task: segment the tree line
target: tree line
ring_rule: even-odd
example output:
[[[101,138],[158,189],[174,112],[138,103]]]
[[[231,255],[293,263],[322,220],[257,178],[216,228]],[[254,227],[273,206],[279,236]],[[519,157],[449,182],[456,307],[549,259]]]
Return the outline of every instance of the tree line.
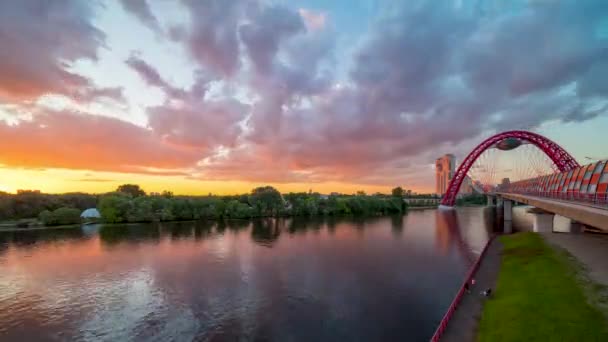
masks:
[[[477,206],[486,205],[487,203],[487,198],[484,194],[480,194],[474,193],[475,194],[471,194],[465,195],[459,198],[457,198],[456,203],[457,206]]]
[[[139,191],[119,191],[104,196],[100,199],[98,207],[104,221],[112,223],[131,222],[143,222],[210,219],[245,219],[261,217],[340,215],[380,215],[392,213],[400,213],[407,209],[402,199],[394,196],[379,195],[369,196],[363,194],[353,195],[334,195],[326,196],[316,193],[290,193],[282,195],[278,190],[269,186],[254,188],[249,194],[230,196],[174,196],[170,193],[147,195],[143,194]]]
[[[97,207],[101,214],[102,221],[110,223],[135,222],[151,222],[208,219],[246,219],[259,217],[364,215],[371,216],[404,212],[408,207],[403,201],[401,192],[390,195],[367,195],[362,192],[352,195],[333,194],[328,196],[310,192],[292,193],[282,194],[274,188],[269,186],[257,187],[247,194],[224,196],[176,196],[169,192],[147,194],[136,184],[126,184],[118,187],[114,192],[97,195],[81,193],[59,194],[45,194],[38,191],[20,191],[16,194],[0,193],[0,221],[37,218],[45,225],[71,224],[80,222],[80,212],[88,208]]]
[[[70,208],[77,209],[81,211],[91,207],[95,207],[99,199],[99,195],[80,193],[52,194],[46,194],[39,191],[24,190],[20,190],[15,194],[11,194],[4,192],[0,192],[0,220],[4,221],[38,217],[40,213],[46,210],[50,211],[54,211],[60,208]]]

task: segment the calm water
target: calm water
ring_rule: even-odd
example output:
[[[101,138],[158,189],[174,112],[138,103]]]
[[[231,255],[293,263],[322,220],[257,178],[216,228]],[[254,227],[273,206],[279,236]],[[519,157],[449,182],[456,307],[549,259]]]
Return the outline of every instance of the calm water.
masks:
[[[487,240],[491,216],[481,208],[464,208],[450,214],[433,210],[413,211],[404,216],[368,219],[235,221],[224,224],[205,222],[116,226],[88,226],[81,229],[0,233],[0,341],[27,340],[125,341],[129,340],[174,341],[357,341],[392,340],[427,341],[450,303],[472,259]]]

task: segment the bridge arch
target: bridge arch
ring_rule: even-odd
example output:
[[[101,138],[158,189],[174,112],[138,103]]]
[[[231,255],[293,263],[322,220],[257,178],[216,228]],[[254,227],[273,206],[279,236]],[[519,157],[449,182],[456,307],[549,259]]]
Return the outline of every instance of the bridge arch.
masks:
[[[451,207],[455,204],[457,194],[465,177],[475,162],[484,151],[493,147],[498,143],[508,138],[516,138],[531,143],[537,147],[549,157],[558,168],[560,172],[569,171],[580,166],[578,162],[566,151],[556,143],[541,135],[526,131],[513,130],[499,133],[486,139],[470,152],[457,169],[449,184],[445,194],[442,199],[441,205]]]

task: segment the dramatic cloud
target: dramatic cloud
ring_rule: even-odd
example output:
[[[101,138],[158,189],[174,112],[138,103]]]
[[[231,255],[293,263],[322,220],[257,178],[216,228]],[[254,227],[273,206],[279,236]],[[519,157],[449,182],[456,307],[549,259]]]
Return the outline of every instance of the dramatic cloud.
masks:
[[[193,167],[201,155],[200,150],[173,145],[160,139],[151,131],[120,120],[109,118],[70,112],[50,112],[43,114],[38,114],[30,121],[22,121],[15,125],[9,125],[0,121],[0,163],[9,166],[36,167],[49,167],[127,172],[154,173],[154,169],[167,169],[157,173],[166,174],[168,170]],[[167,174],[178,174],[181,173],[173,171]]]
[[[90,23],[92,12],[92,2],[64,0],[57,1],[30,0],[26,1],[0,1],[0,74],[2,78],[0,85],[0,100],[13,101],[30,100],[44,94],[55,93],[85,98],[90,98],[96,93],[91,80],[69,70],[70,64],[81,58],[97,60],[97,49],[104,44],[104,33]]]
[[[149,126],[157,134],[168,142],[174,144],[198,149],[206,153],[210,153],[216,148],[223,146],[233,147],[242,130],[240,123],[248,112],[248,107],[240,102],[231,98],[209,99],[205,97],[211,81],[202,74],[199,74],[194,84],[190,90],[179,89],[171,85],[160,76],[159,72],[146,62],[135,55],[133,55],[125,62],[141,76],[148,85],[157,87],[164,91],[167,97],[165,104],[148,108]]]
[[[159,22],[152,12],[147,1],[148,0],[120,0],[122,5],[125,10],[132,14],[145,25],[158,34],[162,34],[162,30]]]
[[[157,133],[169,142],[178,145],[202,149],[207,152],[216,147],[223,146],[233,146],[241,130],[239,123],[246,113],[246,107],[237,101],[226,100],[191,102],[176,106],[166,105],[155,107],[149,109],[149,126]]]
[[[173,39],[185,41],[189,51],[199,64],[225,76],[232,76],[240,66],[239,56],[238,21],[243,10],[243,1],[235,0],[216,1],[212,0],[183,0],[184,5],[189,9],[192,26],[185,31],[180,28],[173,28]]]
[[[132,54],[125,62],[127,65],[137,72],[140,77],[150,86],[157,87],[161,89],[171,97],[182,98],[186,96],[186,94],[183,90],[176,88],[172,86],[160,76],[159,72],[153,67],[139,57],[135,54]]]
[[[476,1],[416,1],[380,3],[365,17],[350,18],[332,8],[315,10],[293,7],[287,2],[236,0],[182,0],[171,15],[150,7],[148,0],[121,1],[123,9],[138,18],[128,25],[143,25],[164,36],[160,21],[167,23],[166,38],[138,45],[125,37],[129,49],[117,58],[145,82],[133,90],[130,79],[119,87],[97,87],[94,81],[76,72],[73,64],[81,59],[97,60],[99,47],[108,48],[104,34],[90,22],[102,10],[86,2],[64,0],[56,4],[32,1],[0,3],[0,59],[0,100],[13,105],[48,94],[64,94],[86,104],[101,96],[128,103],[125,93],[137,98],[136,110],[145,117],[139,126],[78,114],[53,113],[36,116],[15,126],[3,125],[0,134],[31,134],[45,143],[43,156],[83,139],[90,143],[99,138],[97,150],[106,164],[94,160],[35,158],[36,162],[22,161],[27,165],[102,168],[131,170],[188,168],[189,178],[278,182],[312,182],[335,181],[393,185],[405,177],[417,179],[428,172],[426,163],[447,149],[462,152],[481,136],[506,129],[535,129],[548,122],[580,122],[606,115],[608,108],[608,4],[603,0],[517,1],[487,4]],[[65,133],[76,126],[69,119],[92,130],[116,129],[127,148],[113,159],[101,151],[107,143],[100,136],[83,137]],[[140,147],[143,152],[128,165],[126,160]],[[345,29],[337,25],[350,20],[358,21]],[[53,143],[51,134],[66,134]],[[18,156],[13,153],[9,163],[18,164]],[[122,43],[121,36],[106,40]]]
[[[606,7],[598,3],[582,5],[575,1],[529,5],[516,12],[499,12],[480,17],[448,3],[420,2],[406,4],[380,18],[355,53],[349,79],[339,86],[323,87],[309,93],[292,85],[313,84],[317,73],[313,63],[297,82],[291,82],[285,69],[295,65],[285,58],[290,41],[300,38],[293,26],[285,25],[289,16],[283,15],[279,25],[265,18],[257,29],[254,21],[240,30],[249,55],[261,76],[256,90],[263,96],[255,104],[250,124],[253,134],[248,136],[249,142],[233,153],[213,160],[201,170],[207,177],[235,177],[243,165],[257,165],[246,177],[265,179],[271,177],[284,181],[309,181],[335,179],[360,181],[381,170],[394,175],[402,171],[407,160],[442,147],[447,143],[461,143],[484,132],[518,128],[534,128],[549,120],[574,121],[587,120],[606,113],[605,80],[589,71],[605,68],[607,40],[597,36],[596,31]],[[278,28],[263,34],[265,25]],[[289,62],[281,64],[276,62],[278,55]],[[263,53],[250,53],[262,47]]]
[[[279,44],[290,37],[304,29],[304,25],[299,15],[284,7],[278,6],[265,7],[252,9],[249,14],[250,22],[240,26],[240,36],[246,47],[249,56],[256,68],[263,72],[268,72],[272,66],[276,55],[279,49]]]

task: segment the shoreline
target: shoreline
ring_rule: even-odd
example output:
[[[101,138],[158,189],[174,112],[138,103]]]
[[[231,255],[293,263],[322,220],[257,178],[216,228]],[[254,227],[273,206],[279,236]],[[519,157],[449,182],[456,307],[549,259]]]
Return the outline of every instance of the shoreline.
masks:
[[[42,230],[64,229],[73,229],[80,228],[85,225],[64,225],[60,226],[47,226],[29,227],[25,228],[13,227],[8,227],[6,228],[0,227],[0,233],[9,232],[35,231]]]
[[[273,219],[306,218],[326,218],[368,218],[389,217],[394,215],[341,215],[337,216],[331,215],[318,215],[316,216],[286,216],[272,217],[270,216],[264,217],[244,218],[246,219],[238,218],[206,219],[173,220],[169,221],[155,221],[133,222],[107,223],[101,222],[86,224],[77,224],[53,226],[40,226],[19,228],[14,226],[0,226],[0,233],[9,232],[21,232],[60,229],[73,229],[80,228],[91,225],[118,226],[119,225],[134,225],[143,224],[166,223],[190,222],[207,221],[215,222],[236,221],[250,221],[258,219]],[[407,214],[408,211],[415,210],[438,209],[434,206],[427,207],[421,207],[409,208],[401,214],[402,216]]]
[[[414,210],[421,210],[432,209],[436,209],[439,207],[437,206],[421,206],[419,207],[408,207],[407,211]]]
[[[500,257],[501,245],[496,242],[496,236],[491,236],[485,245],[482,251],[468,271],[459,289],[456,293],[452,302],[447,309],[445,314],[439,323],[435,332],[431,338],[432,342],[443,340],[463,341],[464,340],[474,340],[474,336],[470,336],[472,331],[475,335],[477,325],[479,321],[478,316],[482,309],[482,302],[480,297],[475,295],[476,292],[492,286],[496,279],[498,272],[494,274],[488,274],[488,260],[500,263]],[[477,283],[468,291],[469,285],[474,278]],[[461,329],[464,324],[465,328]],[[485,264],[487,266],[482,269]]]
[[[477,336],[478,327],[483,310],[484,302],[488,299],[481,296],[480,292],[488,288],[495,289],[501,264],[501,257],[503,246],[500,240],[496,237],[489,240],[486,253],[480,257],[479,267],[475,273],[471,278],[475,280],[475,285],[471,286],[470,293],[465,293],[454,314],[450,320],[440,340],[445,341],[475,341]]]

